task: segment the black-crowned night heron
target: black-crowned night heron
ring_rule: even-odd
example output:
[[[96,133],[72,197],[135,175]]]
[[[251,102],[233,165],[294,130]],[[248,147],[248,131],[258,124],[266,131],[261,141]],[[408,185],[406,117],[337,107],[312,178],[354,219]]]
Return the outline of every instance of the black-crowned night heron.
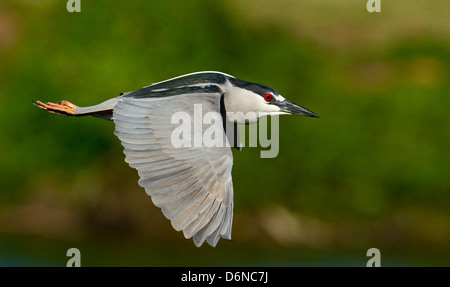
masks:
[[[233,208],[233,188],[231,172],[233,161],[230,146],[239,148],[235,130],[236,124],[256,123],[262,115],[295,114],[312,117],[318,117],[314,113],[285,99],[275,90],[266,86],[237,79],[233,76],[218,72],[197,72],[160,82],[133,92],[123,93],[120,96],[91,107],[79,107],[67,101],[53,103],[33,102],[36,106],[49,112],[69,116],[94,116],[114,121],[116,128],[115,133],[124,145],[125,161],[132,167],[138,170],[140,178],[139,183],[151,197],[155,205],[161,208],[165,216],[170,219],[173,227],[178,231],[182,230],[186,238],[193,238],[196,246],[201,246],[205,240],[212,246],[216,246],[220,237],[231,239]],[[174,146],[174,114],[180,112],[191,117],[194,125],[194,132],[188,128],[189,138],[197,138],[196,124],[203,126],[208,123],[201,118],[207,113],[214,112],[220,116],[213,119],[220,127],[220,133],[214,137],[223,139],[224,145],[189,144],[184,141]],[[202,113],[200,117],[195,114],[197,105],[201,106]],[[228,127],[234,127],[233,132],[229,132]]]

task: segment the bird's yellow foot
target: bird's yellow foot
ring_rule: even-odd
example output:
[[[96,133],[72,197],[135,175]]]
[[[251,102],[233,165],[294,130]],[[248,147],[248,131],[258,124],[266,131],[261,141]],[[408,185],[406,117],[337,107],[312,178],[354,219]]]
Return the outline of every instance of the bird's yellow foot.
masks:
[[[40,101],[33,101],[33,104],[39,108],[45,110],[50,113],[58,114],[68,116],[74,116],[77,106],[67,101],[64,100],[57,103],[53,103],[49,102],[45,103]]]

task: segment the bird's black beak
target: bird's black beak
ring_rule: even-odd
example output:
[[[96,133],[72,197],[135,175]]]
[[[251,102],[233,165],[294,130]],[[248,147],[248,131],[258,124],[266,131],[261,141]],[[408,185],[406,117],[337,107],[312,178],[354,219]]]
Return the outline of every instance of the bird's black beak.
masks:
[[[279,106],[281,111],[284,112],[291,114],[296,114],[304,116],[319,118],[320,117],[313,112],[301,106],[286,100],[282,100],[284,101],[278,103],[278,107]]]

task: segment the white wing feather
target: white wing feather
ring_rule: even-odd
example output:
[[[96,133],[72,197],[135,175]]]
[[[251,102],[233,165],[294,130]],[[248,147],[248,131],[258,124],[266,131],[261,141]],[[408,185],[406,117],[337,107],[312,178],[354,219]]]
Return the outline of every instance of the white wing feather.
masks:
[[[182,230],[186,238],[193,238],[196,245],[201,246],[205,240],[212,246],[216,245],[220,237],[231,239],[233,207],[233,189],[231,173],[232,165],[232,153],[230,147],[205,147],[193,148],[187,147],[175,148],[171,142],[171,134],[176,125],[171,124],[171,117],[175,112],[182,111],[187,112],[194,120],[194,103],[202,103],[202,111],[220,111],[220,94],[208,94],[181,95],[159,98],[140,98],[124,97],[119,100],[113,111],[113,119],[116,125],[115,133],[121,141],[124,147],[125,159],[130,166],[137,169],[140,177],[139,183],[152,198],[155,205],[161,208],[165,216],[170,219],[173,227],[178,231]],[[228,141],[223,132],[223,140]]]

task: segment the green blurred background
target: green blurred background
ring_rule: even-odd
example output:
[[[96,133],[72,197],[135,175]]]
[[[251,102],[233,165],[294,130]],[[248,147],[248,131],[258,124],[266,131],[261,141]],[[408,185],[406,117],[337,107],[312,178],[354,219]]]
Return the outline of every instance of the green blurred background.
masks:
[[[63,0],[1,0],[0,10],[0,266],[66,266],[66,250],[73,247],[81,249],[81,266],[366,266],[366,250],[373,247],[380,249],[382,266],[450,266],[450,116],[450,2],[445,0],[424,1],[416,0],[381,1],[382,13],[367,13],[366,1],[354,0],[160,1],[131,1],[81,0],[81,13],[68,13]],[[321,116],[319,120],[293,116],[280,118],[280,153],[275,159],[260,159],[260,148],[247,148],[234,154],[235,210],[232,241],[221,240],[216,248],[205,246],[198,248],[174,229],[137,183],[138,174],[125,163],[121,144],[115,136],[113,123],[93,118],[66,118],[45,113],[32,106],[31,100],[54,101],[69,100],[80,106],[87,106],[171,77],[202,70],[215,70],[273,87],[290,100],[309,108]]]

